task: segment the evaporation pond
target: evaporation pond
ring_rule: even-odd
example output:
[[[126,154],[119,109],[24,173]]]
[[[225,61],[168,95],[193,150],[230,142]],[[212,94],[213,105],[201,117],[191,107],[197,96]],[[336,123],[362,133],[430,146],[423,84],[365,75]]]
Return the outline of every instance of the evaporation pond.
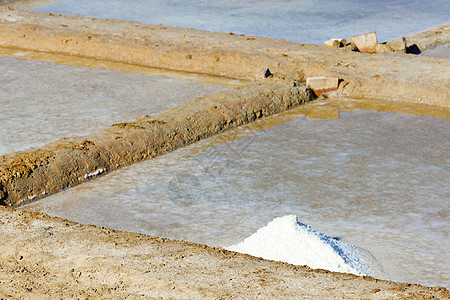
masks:
[[[108,0],[107,6],[103,0],[61,0],[32,10],[95,17],[137,21],[148,24],[159,24],[241,34],[262,36],[299,42],[323,44],[325,40],[332,38],[347,38],[353,35],[376,31],[380,42],[386,41],[406,35],[421,31],[449,21],[450,7],[447,0],[422,1],[418,0],[399,1],[383,0],[375,1],[353,0],[330,1],[324,0],[289,0],[277,1],[267,0],[251,1],[231,0],[225,1],[203,0],[176,0],[172,1],[144,0],[127,1],[117,0]]]
[[[341,119],[307,121],[303,116],[274,126],[273,121],[277,116],[267,118],[148,161],[130,166],[41,200],[26,207],[79,222],[214,245],[227,246],[238,243],[275,218],[286,215],[297,215],[300,221],[327,235],[340,238],[345,242],[367,249],[376,257],[385,269],[385,278],[402,281],[449,287],[450,261],[448,256],[449,242],[450,156],[450,122],[445,119],[368,111],[341,112]]]
[[[34,61],[0,55],[0,155],[10,152],[25,150],[31,147],[38,147],[65,137],[86,135],[95,131],[106,128],[115,123],[132,121],[142,115],[152,115],[204,96],[229,89],[223,86],[168,78],[108,70],[64,65],[43,61]]]

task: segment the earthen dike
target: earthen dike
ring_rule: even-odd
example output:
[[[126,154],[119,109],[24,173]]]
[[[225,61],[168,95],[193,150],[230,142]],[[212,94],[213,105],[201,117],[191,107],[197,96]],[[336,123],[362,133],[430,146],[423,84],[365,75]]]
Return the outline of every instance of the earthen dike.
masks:
[[[259,118],[284,111],[314,98],[313,94],[304,84],[306,77],[330,76],[339,78],[339,95],[357,99],[370,99],[436,107],[447,110],[450,105],[448,94],[450,65],[448,60],[421,57],[397,53],[369,54],[327,48],[323,46],[290,42],[259,37],[221,33],[120,21],[19,11],[2,8],[0,12],[0,46],[64,54],[179,71],[206,74],[254,81],[249,84],[224,93],[202,98],[154,116],[142,116],[133,122],[113,125],[109,128],[83,137],[65,138],[37,149],[0,156],[0,201],[5,205],[14,206],[33,201],[79,183],[87,179],[132,163],[148,159]],[[442,36],[448,38],[449,26],[445,25],[439,27]],[[263,74],[268,68],[273,76],[263,79]]]
[[[364,100],[363,106],[373,102],[380,107],[404,106],[417,112],[437,111],[438,117],[449,118],[449,60],[430,58],[399,53],[367,54],[266,38],[142,24],[140,23],[26,12],[0,8],[0,46],[63,54],[172,70],[221,76],[252,81],[229,91],[199,99],[153,116],[141,116],[133,122],[117,124],[83,137],[65,138],[39,148],[0,156],[0,204],[15,207],[38,199],[117,168],[156,156],[268,115],[279,113],[314,99],[314,95],[304,84],[306,77],[330,76],[339,78],[338,96]],[[340,297],[351,298],[370,297],[381,298],[410,297],[421,298],[431,296],[448,298],[448,290],[441,288],[432,289],[418,285],[402,284],[323,271],[262,260],[212,247],[81,225],[39,214],[1,208],[0,213],[4,246],[1,251],[4,259],[0,262],[0,295],[23,297],[35,295],[85,297],[105,296],[110,297],[137,297],[133,289],[149,290],[151,295],[183,297],[233,297],[247,295],[271,297]],[[407,38],[421,48],[450,43],[449,23]],[[112,280],[121,273],[121,281],[113,285],[100,283]],[[64,258],[60,258],[55,249],[66,249]],[[267,68],[274,74],[268,78],[262,78]],[[390,43],[394,48],[401,44],[398,40]],[[146,256],[143,264],[135,259]],[[104,256],[113,251],[115,256]],[[205,276],[206,269],[212,276]]]

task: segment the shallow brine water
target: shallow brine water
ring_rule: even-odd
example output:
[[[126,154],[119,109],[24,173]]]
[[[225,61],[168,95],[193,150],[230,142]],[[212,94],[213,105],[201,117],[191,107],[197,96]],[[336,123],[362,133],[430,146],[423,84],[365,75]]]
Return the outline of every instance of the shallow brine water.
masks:
[[[215,245],[228,246],[241,241],[276,217],[293,214],[297,215],[300,222],[308,224],[319,231],[370,251],[385,270],[374,275],[395,280],[449,286],[450,262],[448,255],[449,241],[450,154],[450,123],[444,119],[379,112],[357,111],[341,113],[341,119],[308,121],[302,116],[267,129],[259,130],[273,121],[277,115],[142,163],[125,168],[30,205],[26,208],[84,223]]]
[[[347,38],[353,35],[369,32],[376,31],[380,41],[386,41],[423,30],[449,21],[450,7],[447,0],[424,1],[416,0],[399,0],[395,1],[385,0],[375,1],[353,0],[334,1],[320,0],[284,0],[280,1],[262,0],[226,0],[174,0],[170,1],[150,0],[137,0],[133,1],[111,0],[106,2],[101,0],[63,0],[42,6],[33,10],[96,17],[138,21],[144,23],[185,27],[223,32],[232,32],[240,34],[253,35],[284,39],[292,41],[321,44],[331,38]]]
[[[49,62],[26,60],[13,57],[0,56],[0,155],[10,152],[24,150],[30,147],[38,147],[64,137],[85,135],[110,126],[115,123],[131,121],[144,114],[152,115],[203,96],[229,89],[223,86],[168,78],[108,70],[69,66]]]
[[[328,235],[369,250],[385,269],[371,275],[402,281],[449,286],[448,201],[450,197],[449,172],[449,122],[441,119],[359,111],[342,114],[339,120],[306,121],[303,117],[263,130],[260,125],[271,123],[270,118],[140,164],[128,167],[31,205],[28,207],[80,222],[215,245],[228,246],[240,242],[276,217],[294,214],[303,222]],[[349,36],[375,30],[381,42],[429,28],[449,21],[450,8],[445,1],[364,1],[352,0],[338,1],[185,1],[107,1],[92,0],[86,1],[62,0],[34,10],[135,21],[268,37],[321,44],[328,38]],[[269,228],[295,228],[299,234],[306,227],[297,225],[288,217],[274,222],[286,226]],[[117,122],[127,121],[122,117]]]

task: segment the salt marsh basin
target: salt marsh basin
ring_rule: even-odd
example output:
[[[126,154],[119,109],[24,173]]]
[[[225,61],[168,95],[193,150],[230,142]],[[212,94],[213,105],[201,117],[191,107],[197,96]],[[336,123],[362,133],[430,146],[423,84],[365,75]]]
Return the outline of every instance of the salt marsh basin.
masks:
[[[93,181],[36,202],[25,208],[83,223],[224,247],[240,242],[273,219],[288,214],[297,214],[301,221],[323,232],[369,250],[383,265],[385,272],[372,275],[378,278],[434,285],[448,286],[447,276],[450,266],[444,254],[449,245],[445,237],[448,233],[446,224],[449,211],[446,204],[450,191],[438,178],[449,178],[448,156],[450,124],[445,119],[366,111],[344,112],[339,119],[323,120],[307,120],[301,114],[296,119],[263,130],[278,117],[268,118],[143,163],[128,167]]]
[[[105,273],[98,272],[100,269],[89,267],[89,261],[90,261],[89,257],[95,257],[96,253],[95,255],[90,249],[89,239],[90,240],[89,236],[94,232],[108,234],[113,234],[110,236],[106,236],[106,240],[101,239],[103,238],[98,237],[96,242],[97,246],[95,248],[99,248],[106,246],[102,243],[108,240],[113,242],[115,239],[116,250],[119,250],[119,243],[122,237],[128,236],[130,238],[136,243],[134,244],[139,244],[138,240],[141,239],[148,241],[152,240],[136,234],[130,233],[118,233],[117,231],[104,229],[104,230],[98,228],[74,224],[70,222],[65,221],[67,222],[57,223],[60,222],[56,219],[48,217],[44,217],[40,215],[26,212],[6,212],[6,214],[2,215],[2,221],[5,225],[3,233],[9,236],[12,235],[16,237],[17,241],[24,238],[28,234],[35,234],[42,238],[40,238],[35,241],[42,244],[38,247],[31,247],[31,242],[27,245],[23,245],[15,247],[16,252],[12,252],[7,250],[2,252],[5,256],[4,263],[4,267],[8,269],[14,269],[15,263],[17,266],[24,265],[29,270],[38,270],[39,268],[43,268],[51,272],[49,274],[59,274],[58,278],[65,281],[67,285],[66,275],[62,275],[67,273],[69,277],[71,273],[69,268],[64,274],[63,268],[59,268],[60,270],[53,268],[51,268],[41,261],[38,261],[39,257],[42,257],[42,254],[39,249],[45,249],[49,249],[44,251],[48,251],[50,249],[46,248],[45,244],[51,240],[44,240],[43,238],[49,237],[53,240],[52,248],[57,249],[56,245],[63,245],[59,243],[64,241],[58,239],[64,235],[60,235],[60,226],[61,230],[66,226],[66,232],[64,240],[69,243],[71,243],[77,239],[76,231],[78,231],[78,237],[84,236],[84,242],[82,243],[72,244],[72,247],[66,248],[70,251],[77,249],[83,248],[83,249],[80,253],[87,254],[82,264],[78,264],[77,268],[72,268],[73,272],[80,267],[81,273],[74,273],[72,274],[98,274],[94,276],[94,281],[90,281],[91,286],[95,284],[97,291],[102,291],[104,295],[106,293],[112,295],[114,288],[110,289],[107,284],[103,287],[98,286],[95,282],[98,282],[98,278],[105,278]],[[384,94],[382,90],[380,95],[386,95],[386,89],[390,91],[389,82],[400,83],[396,86],[401,88],[398,91],[398,88],[396,92],[404,93],[402,94],[411,101],[417,101],[417,97],[415,100],[409,96],[417,95],[421,94],[420,87],[421,85],[425,86],[424,83],[426,81],[421,81],[422,79],[413,82],[415,83],[414,87],[403,89],[406,86],[400,81],[395,81],[395,78],[390,78],[390,80],[387,80],[388,77],[387,72],[383,72],[382,67],[377,67],[375,62],[379,61],[379,56],[371,56],[370,58],[363,55],[359,56],[350,55],[343,52],[339,54],[331,54],[331,51],[319,50],[320,47],[315,48],[310,46],[304,46],[307,51],[302,53],[309,53],[308,51],[314,52],[317,56],[320,53],[328,53],[327,58],[328,59],[333,61],[333,57],[339,57],[343,62],[339,61],[332,63],[333,68],[336,68],[343,72],[344,72],[342,76],[349,82],[346,86],[341,92],[348,93],[353,93],[353,95],[357,94],[358,92],[362,92],[366,93],[370,91],[371,88],[376,88],[376,86],[371,84],[374,80],[379,83],[384,82],[387,84],[382,86],[386,87],[385,88]],[[401,294],[405,295],[409,293],[409,295],[416,295],[416,297],[419,295],[430,295],[434,293],[437,295],[440,293],[440,297],[445,297],[446,290],[438,289],[427,289],[427,288],[414,285],[410,285],[408,286],[399,284],[391,283],[382,282],[382,281],[375,282],[377,287],[372,286],[371,288],[367,289],[372,284],[370,280],[362,278],[360,282],[354,277],[344,277],[346,278],[355,278],[355,280],[366,287],[358,290],[357,295],[369,295],[370,297],[387,298],[392,298]],[[423,58],[423,59],[416,58],[410,57],[408,61],[413,63],[411,64],[407,63],[405,58],[399,57],[395,57],[389,56],[385,56],[382,61],[388,61],[392,62],[396,61],[400,62],[397,72],[401,78],[402,74],[406,71],[404,63],[410,65],[423,65],[427,67],[421,69],[426,73],[422,73],[422,75],[431,76],[428,78],[434,78],[432,81],[436,89],[433,88],[433,93],[427,95],[433,95],[431,98],[423,97],[422,100],[426,104],[430,104],[429,100],[437,100],[439,96],[439,87],[444,83],[439,76],[435,74],[437,69],[441,68],[447,63],[443,60],[436,60]],[[205,251],[213,255],[224,255],[228,258],[228,255],[237,255],[235,254],[228,254],[228,252],[223,252],[223,250],[210,248],[206,246],[198,248],[194,245],[192,245],[187,242],[173,243],[167,240],[161,240],[156,239],[151,242],[159,248],[159,245],[166,245],[165,247],[161,247],[160,252],[152,252],[147,246],[147,253],[155,253],[157,258],[164,253],[169,254],[171,247],[178,247],[175,245],[185,245],[184,255],[182,255],[176,259],[178,266],[173,265],[174,269],[179,271],[183,264],[181,262],[178,258],[183,259],[189,255],[194,254],[194,256],[199,254],[195,249],[206,249]],[[180,282],[184,280],[182,275],[181,277],[178,277],[177,282],[170,283],[164,280],[162,282],[160,279],[155,281],[159,286],[159,288],[154,289],[146,295],[161,295],[164,293],[165,296],[176,295],[173,293],[182,293],[177,295],[182,295],[184,291],[179,291],[179,288],[182,288],[184,286],[182,282]],[[235,286],[235,288],[230,290],[226,288],[227,285],[223,285],[225,281],[221,282],[217,287],[222,291],[223,295],[237,295],[234,293],[245,292],[250,292],[263,291],[252,284],[248,285],[253,287],[250,291],[244,288],[243,290],[241,286]],[[307,219],[307,222],[304,221],[305,214],[295,213],[301,216],[301,221],[314,225],[314,228],[331,235],[344,239],[348,241],[346,237],[342,237],[340,233],[334,234],[334,231],[325,229],[315,223],[313,213],[310,212],[310,219]],[[115,127],[118,128],[123,128],[124,132],[128,128],[135,131],[129,131],[136,133],[138,129],[144,125],[143,121],[149,120],[152,121],[151,117],[143,117],[142,121],[136,122],[132,122],[122,123],[121,127]],[[311,55],[306,63],[310,67],[307,67],[303,70],[308,74],[312,74],[312,72],[319,70],[328,72],[332,72],[332,68],[327,71],[327,67],[323,63],[323,67],[317,68],[315,69],[311,67],[314,63],[314,55]],[[375,76],[369,81],[365,76],[360,83],[359,87],[354,81],[356,77],[351,77],[351,72],[365,70],[367,70],[366,75],[370,73],[371,76]],[[386,161],[392,163],[386,166],[386,168],[395,170],[397,165],[402,170],[401,174],[405,175],[410,170],[403,170],[401,167],[405,161],[401,160],[402,155],[398,155],[394,157],[394,160],[399,160],[401,163],[398,165],[399,161],[395,162],[391,159]],[[26,280],[25,276],[21,275],[21,276],[15,278],[16,285],[17,289],[9,289],[10,293],[12,291],[16,291],[20,293],[24,292],[25,294],[30,292],[29,289],[26,289],[26,286],[18,286],[23,282],[25,282],[21,280]],[[428,163],[433,163],[434,159],[432,158],[431,160],[427,158],[428,153],[425,149],[426,156],[422,150],[419,155],[413,156],[417,158],[412,160],[416,162],[421,162],[418,166],[424,166],[423,162],[428,162],[424,164],[430,166]],[[333,288],[333,295],[346,295],[349,297],[350,290],[344,288],[345,284],[343,280],[339,283],[340,287],[338,288]],[[410,190],[416,192],[412,195],[406,192],[399,196],[405,196],[411,198],[422,195],[420,194],[422,193],[417,191],[421,189],[420,188],[422,182],[416,182],[416,177],[411,181],[418,183]],[[166,260],[158,262],[161,263],[156,265],[154,269],[153,267],[149,268],[155,274],[162,274],[157,272],[164,271],[169,271],[169,270],[163,270],[164,265],[173,266],[166,261]],[[215,294],[209,289],[211,288],[206,287],[205,283],[208,277],[205,277],[200,285],[203,291],[201,292],[194,292],[197,293],[201,294],[204,296],[208,295],[211,296]],[[295,284],[289,289],[285,290],[285,287],[277,283],[277,287],[282,289],[283,291],[281,295],[287,295],[294,292],[295,288],[291,288],[296,285]],[[247,69],[245,74],[253,76],[251,72],[257,72],[254,74],[259,74],[258,67],[257,63],[250,68]],[[308,288],[301,292],[299,291],[295,292],[295,295],[305,295],[309,293],[310,297],[315,289],[316,288]],[[440,99],[437,103],[441,106],[441,112],[445,114],[445,106],[446,102],[445,98],[442,98],[442,93]],[[289,59],[289,55],[292,55],[293,52],[285,51],[283,49],[283,53],[279,53],[282,60]],[[189,279],[192,283],[196,282],[195,280],[195,276],[191,276],[195,273],[195,269],[192,264],[189,272],[191,275]],[[137,282],[141,282],[138,280],[133,282],[135,283],[131,283],[127,280],[131,277],[126,276],[121,279],[125,279],[124,284],[129,287],[134,284],[135,287]],[[239,37],[241,36],[233,37],[232,35],[228,36],[223,35],[226,40],[233,40],[241,39],[245,40],[245,37]],[[14,224],[22,224],[23,229],[27,228],[27,229],[18,233]],[[225,61],[220,56],[219,67],[223,70],[227,70],[223,67],[227,65],[221,62]],[[265,84],[273,84],[277,82],[281,76],[275,76],[272,82],[267,81]],[[76,256],[71,255],[65,257],[72,263],[76,261]],[[399,178],[391,178],[392,180],[384,184],[388,186],[392,182],[397,182],[401,179],[401,175]],[[22,252],[21,257],[24,257],[21,259],[15,259],[15,254],[18,251]],[[261,264],[252,258],[248,258],[248,262],[252,262],[249,264]],[[272,267],[276,269],[279,274],[284,267],[278,268],[276,262]],[[314,275],[323,278],[319,280],[323,280],[327,275],[322,276],[317,274],[321,274],[320,271],[315,271]],[[30,276],[35,276],[34,278],[41,278],[38,272],[32,272]],[[267,272],[263,271],[264,274],[263,279],[266,280],[270,278]],[[433,172],[440,170],[442,171],[442,165],[437,168],[431,168]],[[147,274],[140,277],[145,278],[149,278],[149,276],[153,276],[152,273],[144,273]],[[271,67],[270,65],[271,70],[276,73],[280,74],[280,70]],[[271,60],[273,59],[276,61],[280,61],[280,59],[276,57],[276,54],[271,56]],[[92,174],[97,170],[99,170],[95,168],[91,170],[87,170],[87,173]],[[241,280],[245,280],[243,277],[239,276],[233,278],[241,282]],[[269,177],[262,181],[265,185],[270,181],[270,177]],[[266,116],[266,111],[260,112],[257,110],[259,116],[263,115]],[[248,40],[254,42],[263,41],[256,37],[255,36],[254,40]],[[39,287],[33,286],[35,293],[39,293]],[[304,269],[299,267],[290,270],[297,270],[294,272],[298,272]],[[142,284],[139,289],[146,290],[146,288],[152,288],[149,286],[145,287]],[[97,263],[101,261],[105,262],[109,259],[107,257],[103,260],[96,259]],[[241,266],[240,270],[247,270],[248,265],[244,265],[246,266]],[[341,113],[342,120],[345,120],[346,116],[346,113]],[[258,134],[258,132],[265,132],[265,130],[255,131],[257,132],[251,131],[252,134]],[[345,73],[345,66],[349,67],[349,70],[354,70],[349,72]],[[160,123],[153,123],[159,126],[159,124],[163,125],[164,123],[158,119],[156,120]],[[129,248],[124,255],[126,256],[130,254],[131,248]],[[190,56],[182,55],[183,61],[189,58]],[[256,60],[253,62],[259,62],[263,61],[268,63],[270,60]],[[51,153],[47,152],[43,152],[49,157],[51,162]],[[264,224],[258,225],[257,227],[263,226],[267,224],[268,220],[264,220]],[[205,97],[207,98],[196,102],[198,103],[204,101],[204,102],[211,98]],[[71,290],[77,293],[77,289],[73,286],[71,286]],[[441,77],[444,78],[445,72],[443,68],[443,72],[440,72]],[[19,157],[23,154],[19,154],[15,153],[12,157]],[[8,192],[13,192],[13,190],[8,186],[6,190]],[[215,268],[211,265],[208,269],[214,272]],[[296,276],[299,278],[296,280],[302,280],[306,277],[302,276]],[[440,197],[442,191],[439,191],[434,194]],[[329,281],[326,281],[328,286],[331,287],[333,283]],[[199,59],[193,54],[191,64],[195,59]],[[53,264],[58,264],[58,260],[53,258]],[[414,73],[410,73],[408,78],[415,77]],[[367,166],[373,167],[372,165],[377,164],[373,161]],[[321,207],[320,206],[314,208],[320,213]],[[134,264],[132,268],[136,270],[140,268]],[[310,122],[322,122],[325,120],[316,120],[314,121],[307,121]],[[177,191],[172,189],[172,194],[177,195]],[[71,23],[66,27],[62,28],[73,28]],[[324,186],[328,188],[333,186],[333,184],[329,184]],[[322,293],[322,297],[324,296],[325,290],[319,289]],[[11,284],[5,282],[5,287],[11,286]],[[413,94],[412,91],[409,95],[407,92],[407,89],[415,92]],[[402,99],[402,97],[398,97],[400,94],[395,94],[397,95],[396,102],[398,99]],[[92,145],[88,142],[82,144],[87,146]],[[227,260],[222,260],[219,264],[223,266],[223,263]],[[192,288],[188,288],[189,292],[192,296]],[[10,241],[11,239],[5,237],[4,241]],[[393,148],[396,144],[396,139],[394,139],[395,143],[392,143]],[[54,37],[57,37],[59,33],[58,34],[56,30]],[[318,60],[316,66],[321,66]],[[235,73],[236,71],[240,72],[240,70],[232,69]],[[288,72],[283,74],[292,74],[288,69]],[[430,169],[424,173],[430,174]],[[266,194],[270,198],[269,201],[271,200],[270,193]],[[187,202],[181,196],[182,202]],[[339,278],[343,279],[345,278],[337,274]],[[187,290],[185,290],[183,295],[187,295]],[[232,139],[231,140],[238,141],[242,139]],[[334,161],[332,155],[329,160]],[[369,214],[377,211],[374,207],[375,211],[373,212],[366,212]],[[70,233],[71,238],[67,240],[67,238]],[[188,260],[184,262],[193,262],[193,260]],[[228,272],[221,272],[224,274],[231,274]],[[230,278],[226,278],[226,282],[229,282]],[[372,62],[371,64],[367,64],[368,60]],[[427,222],[428,226],[429,225],[433,224],[427,221]],[[286,122],[282,124],[290,124],[290,122]],[[2,196],[0,192],[0,197],[4,197],[4,192]],[[50,250],[51,253],[55,253],[54,250]],[[30,255],[26,253],[34,253],[34,255]],[[92,295],[95,295],[95,291],[92,291]],[[146,262],[150,263],[149,257]],[[119,284],[118,288],[123,291]],[[359,59],[364,62],[365,63],[360,63]],[[433,134],[436,131],[430,130]],[[242,190],[245,191],[245,187],[242,187]],[[7,32],[9,37],[13,37]],[[267,40],[263,40],[269,43],[271,42]],[[174,61],[170,63],[177,63],[177,61]],[[207,147],[204,149],[209,149],[212,147]],[[218,274],[213,277],[218,278]],[[184,104],[180,107],[186,107]],[[295,123],[294,119],[290,121]],[[425,183],[430,181],[424,180]],[[267,262],[261,261],[262,264]],[[430,71],[434,69],[434,73]],[[325,169],[321,171],[321,172],[325,172]],[[371,201],[368,203],[372,203],[375,201]],[[235,260],[231,259],[235,262],[239,261]],[[63,273],[57,273],[61,271],[63,271]],[[287,280],[286,276],[283,280]],[[47,285],[47,287],[51,287],[51,285]],[[403,148],[408,149],[408,146]],[[202,151],[197,152],[202,154]],[[379,191],[384,193],[384,190]],[[302,210],[307,211],[307,208]],[[430,209],[431,212],[435,209]],[[379,222],[378,225],[384,222]],[[80,143],[84,141],[81,139]],[[403,152],[407,150],[402,149]],[[73,228],[71,224],[75,225]],[[41,225],[45,227],[40,228]],[[264,289],[265,291],[267,287],[267,285]],[[422,213],[427,211],[423,210]],[[15,14],[10,12],[9,14]],[[58,41],[55,38],[54,41]],[[249,44],[251,42],[245,42]],[[284,56],[280,54],[288,55]],[[296,56],[296,59],[300,58]],[[392,64],[390,68],[393,68]],[[433,98],[435,94],[436,98]],[[273,128],[277,128],[274,125]],[[94,142],[98,142],[95,139]],[[218,144],[224,144],[223,142]],[[357,153],[351,153],[356,155]],[[208,156],[207,154],[202,156]],[[7,162],[10,158],[7,158]],[[216,186],[220,186],[217,183]],[[273,189],[276,191],[276,187]],[[20,198],[16,199],[20,201]],[[301,211],[298,208],[297,211]],[[402,216],[408,216],[406,214]],[[340,226],[338,226],[333,229],[335,229]],[[421,228],[419,226],[415,228]],[[343,276],[349,276],[348,274]],[[317,282],[316,280],[311,282]],[[272,283],[268,283],[269,286]],[[305,286],[303,283],[301,286]],[[173,292],[174,289],[177,292]],[[344,294],[340,293],[344,291]],[[287,45],[286,43],[282,45]],[[428,85],[429,90],[430,85]],[[421,147],[416,147],[419,149]],[[408,160],[406,158],[406,163]],[[253,203],[255,201],[250,201]],[[116,251],[115,253],[119,255]],[[92,271],[87,271],[90,269]],[[327,274],[326,272],[322,274]],[[217,295],[217,290],[215,295]],[[289,295],[294,295],[293,293]],[[3,158],[6,158],[4,155]],[[8,216],[13,217],[9,218]],[[127,245],[130,247],[130,244]],[[272,53],[276,53],[276,51]],[[431,68],[427,68],[430,66]],[[302,119],[301,117],[298,119]],[[37,167],[39,168],[43,166]],[[370,197],[367,199],[371,199]],[[360,217],[359,215],[356,217]],[[64,224],[68,224],[67,226]],[[172,269],[170,269],[171,273]],[[27,280],[28,282],[31,280]],[[227,291],[223,290],[227,289]],[[345,291],[341,289],[347,290]],[[310,182],[313,183],[314,181]],[[33,194],[29,195],[32,196]],[[251,234],[252,232],[248,233]],[[358,245],[361,246],[365,245]],[[155,275],[160,276],[162,275]],[[379,151],[382,152],[382,150]],[[44,164],[45,167],[45,161]],[[1,183],[4,184],[4,182]],[[405,184],[408,185],[408,183]],[[2,190],[5,191],[5,189]],[[389,189],[386,190],[389,191]]]

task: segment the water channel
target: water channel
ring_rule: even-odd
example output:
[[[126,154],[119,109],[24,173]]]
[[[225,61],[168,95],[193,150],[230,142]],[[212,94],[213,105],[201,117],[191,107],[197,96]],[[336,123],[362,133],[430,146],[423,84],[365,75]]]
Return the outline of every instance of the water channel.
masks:
[[[223,32],[279,38],[297,42],[322,44],[326,40],[333,38],[346,38],[350,36],[368,32],[376,31],[380,42],[386,41],[427,29],[434,26],[449,22],[450,8],[446,0],[425,1],[415,0],[401,0],[393,1],[385,0],[375,1],[353,0],[334,1],[320,0],[283,0],[279,1],[263,0],[249,0],[245,1],[237,0],[174,0],[170,1],[150,0],[138,0],[132,1],[110,0],[106,3],[101,0],[61,0],[33,9],[39,11],[125,20],[131,20],[149,24],[162,24],[168,26],[176,26]]]

